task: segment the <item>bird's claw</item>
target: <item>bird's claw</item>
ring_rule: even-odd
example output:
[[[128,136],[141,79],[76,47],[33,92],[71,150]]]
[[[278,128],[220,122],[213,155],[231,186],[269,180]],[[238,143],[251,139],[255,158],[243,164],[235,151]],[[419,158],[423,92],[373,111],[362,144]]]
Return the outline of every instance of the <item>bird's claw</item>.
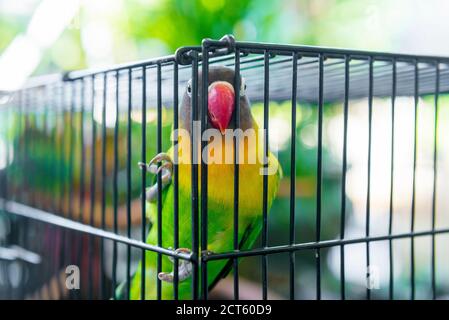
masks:
[[[154,164],[147,164],[143,162],[138,162],[138,166],[139,166],[141,170],[144,170],[152,174],[156,174],[158,169],[158,166]]]
[[[173,167],[173,163],[169,155],[165,153],[158,153],[148,164],[143,162],[139,162],[138,165],[141,169],[153,174],[157,174],[161,173],[161,183],[162,181],[161,189],[165,188],[171,181]],[[147,201],[152,202],[156,202],[158,197],[158,185],[157,183],[152,186],[146,189],[145,196]]]
[[[190,261],[182,259],[178,259],[178,281],[181,282],[187,279],[191,276],[192,272],[192,264]],[[169,273],[167,272],[160,272],[158,275],[159,280],[172,283],[174,280],[174,271],[173,271]],[[192,250],[185,248],[179,248],[174,251],[177,253],[185,253],[190,254]],[[174,258],[169,256],[169,260],[173,263],[175,263]]]
[[[148,169],[151,165],[159,163],[163,163],[165,162],[172,163],[172,161],[169,155],[166,153],[161,152],[151,159],[151,161],[147,164],[143,162],[138,162],[138,165],[143,169]]]

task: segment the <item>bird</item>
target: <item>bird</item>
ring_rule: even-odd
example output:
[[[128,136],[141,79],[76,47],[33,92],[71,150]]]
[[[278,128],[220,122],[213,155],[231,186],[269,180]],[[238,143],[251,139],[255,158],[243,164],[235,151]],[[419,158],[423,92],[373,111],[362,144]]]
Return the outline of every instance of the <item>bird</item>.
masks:
[[[263,222],[263,174],[267,174],[267,207],[269,211],[277,192],[282,173],[282,169],[275,155],[269,151],[268,157],[264,157],[263,138],[258,125],[251,113],[250,102],[247,96],[245,79],[240,75],[239,97],[235,98],[236,92],[234,87],[235,75],[234,69],[222,66],[209,66],[208,73],[207,131],[209,131],[208,152],[206,156],[208,180],[207,190],[208,240],[207,249],[208,253],[222,253],[234,250],[234,146],[234,139],[227,139],[227,134],[239,132],[244,134],[237,140],[239,151],[238,238],[239,250],[251,249],[261,232]],[[156,245],[158,238],[157,226],[159,222],[157,205],[158,191],[162,189],[162,247],[172,249],[177,252],[188,254],[192,252],[192,226],[191,219],[192,197],[190,136],[192,132],[192,78],[185,87],[179,110],[179,129],[173,133],[177,138],[177,145],[172,146],[167,152],[158,154],[148,163],[138,163],[139,167],[151,174],[161,174],[159,187],[155,178],[155,184],[145,190],[146,205],[146,214],[151,226],[146,239],[146,243]],[[169,300],[174,298],[174,262],[172,258],[162,254],[161,272],[157,272],[158,253],[147,250],[144,263],[145,277],[145,299],[152,300],[159,298]],[[178,259],[178,299],[192,299],[192,265],[190,261]],[[128,285],[121,283],[116,290],[116,298],[121,299],[141,299],[142,265],[141,260]],[[208,261],[207,284],[210,290],[232,270],[232,259]],[[174,249],[174,201],[173,160],[177,152],[178,183],[179,246]],[[202,69],[198,73],[198,106],[202,105]],[[240,125],[236,127],[236,99],[239,99]],[[161,281],[159,297],[157,293],[157,280]],[[198,166],[198,181],[201,181],[201,166]],[[201,156],[200,142],[196,147]],[[199,198],[201,195],[201,183],[199,183]],[[201,118],[201,106],[198,114]],[[130,291],[125,290],[129,285]]]

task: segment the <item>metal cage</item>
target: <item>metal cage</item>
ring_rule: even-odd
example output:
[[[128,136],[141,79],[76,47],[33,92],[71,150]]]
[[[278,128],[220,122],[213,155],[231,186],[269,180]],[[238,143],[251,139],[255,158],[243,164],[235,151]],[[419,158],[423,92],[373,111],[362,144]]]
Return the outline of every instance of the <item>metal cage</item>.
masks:
[[[439,152],[446,125],[438,116],[445,111],[439,107],[449,89],[449,58],[346,50],[303,46],[240,42],[228,35],[220,40],[205,39],[200,46],[183,47],[171,56],[96,70],[78,71],[32,79],[20,91],[3,93],[1,98],[0,155],[0,297],[17,299],[107,299],[116,297],[116,288],[124,279],[129,284],[136,265],[149,251],[158,253],[158,271],[164,255],[192,262],[191,299],[211,299],[207,280],[208,264],[219,259],[232,261],[230,292],[225,298],[245,298],[241,275],[245,268],[258,275],[255,295],[248,296],[265,299],[280,297],[294,299],[361,298],[392,299],[439,298],[449,294],[449,283],[438,263],[447,268],[448,262],[438,251],[444,248],[449,227],[444,225],[444,197],[437,198],[445,186],[445,152]],[[200,91],[203,99],[192,98],[192,118],[201,122],[201,131],[207,127],[207,87],[199,88],[199,83],[207,83],[208,72],[198,73],[212,65],[226,65],[246,79],[248,97],[259,113],[260,125],[265,130],[264,153],[268,154],[273,132],[287,132],[283,153],[278,155],[285,174],[280,189],[284,200],[278,204],[278,214],[268,216],[266,176],[262,176],[264,189],[259,199],[239,199],[239,186],[249,181],[239,181],[239,166],[235,165],[234,184],[226,187],[234,196],[233,229],[233,250],[226,252],[208,252],[207,174],[198,176],[198,171],[207,172],[207,163],[192,166],[192,190],[191,213],[192,248],[189,254],[176,251],[179,239],[178,200],[178,169],[174,165],[174,241],[171,247],[162,247],[162,200],[158,199],[157,243],[146,243],[149,224],[145,215],[147,203],[142,195],[150,184],[149,177],[136,166],[138,161],[144,162],[171,146],[170,131],[178,128],[178,106],[187,81],[192,78],[193,98]],[[237,234],[240,202],[260,200],[263,204],[261,238],[253,248],[241,250]],[[79,290],[67,290],[67,265],[79,266],[81,286]],[[348,196],[348,171],[355,168],[355,176],[363,176],[363,185],[354,183],[350,190],[358,196]],[[332,146],[339,160],[331,158],[327,132],[339,137]],[[273,112],[280,112],[286,117],[279,127],[270,122]],[[348,158],[348,152],[364,154],[357,167]],[[271,235],[272,221],[284,220],[275,236]],[[410,145],[410,158],[402,163],[403,144]],[[357,281],[352,280],[355,266],[364,273]],[[178,298],[177,270],[175,266],[174,299]],[[375,288],[375,274],[381,272],[381,288]],[[161,298],[162,282],[156,278],[157,298]],[[382,244],[382,259],[376,258],[377,244]],[[234,86],[238,97],[240,77],[235,77]],[[348,232],[351,223],[360,226],[355,232]],[[146,282],[141,281],[141,295],[144,299]],[[361,116],[352,115],[352,110],[363,110]],[[250,259],[255,262],[246,268],[243,262]],[[237,111],[233,119],[238,125],[240,115]],[[405,112],[396,110],[399,100]],[[300,127],[309,114],[308,126]],[[432,116],[420,117],[420,110]],[[340,123],[337,131],[331,123]],[[360,128],[351,132],[351,124]],[[380,174],[383,180],[373,184]]]

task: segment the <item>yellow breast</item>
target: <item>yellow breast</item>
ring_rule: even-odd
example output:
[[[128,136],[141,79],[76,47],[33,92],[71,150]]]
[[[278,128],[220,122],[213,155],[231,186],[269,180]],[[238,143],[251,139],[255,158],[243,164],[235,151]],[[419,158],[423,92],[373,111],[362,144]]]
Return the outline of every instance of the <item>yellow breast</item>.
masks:
[[[224,138],[220,141],[210,142],[204,152],[204,159],[208,164],[208,200],[225,208],[232,209],[234,202],[234,145],[232,139],[225,140]],[[243,139],[239,145],[239,191],[240,207],[242,207],[241,214],[260,214],[263,196],[263,174],[264,170],[263,161],[264,160],[262,152],[263,148],[259,146],[259,140],[256,132],[255,141],[248,139]],[[179,168],[179,186],[185,190],[190,190],[191,186],[191,156],[190,139],[179,138],[178,158]],[[268,170],[273,173],[268,176],[268,191],[269,207],[277,189],[280,168],[279,164],[275,156],[270,153],[268,160]],[[198,184],[199,192],[201,192],[201,165],[198,165]],[[201,155],[201,151],[198,146],[198,155]],[[173,149],[171,155],[173,158]]]

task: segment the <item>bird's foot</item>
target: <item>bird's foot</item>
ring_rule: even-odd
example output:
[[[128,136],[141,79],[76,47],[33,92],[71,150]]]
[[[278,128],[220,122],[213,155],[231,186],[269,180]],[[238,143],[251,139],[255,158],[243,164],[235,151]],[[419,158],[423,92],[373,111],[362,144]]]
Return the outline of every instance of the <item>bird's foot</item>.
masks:
[[[171,170],[173,163],[170,157],[167,153],[158,153],[148,164],[143,162],[138,162],[138,166],[143,170],[145,170],[153,174],[157,174],[159,168],[158,164],[161,163],[161,164],[168,163],[170,164],[170,170]]]
[[[148,163],[139,162],[138,164],[141,169],[153,174],[157,174],[161,173],[161,180],[162,182],[161,189],[165,188],[171,181],[173,167],[173,163],[169,155],[165,153],[159,153]],[[146,189],[145,196],[146,200],[150,202],[156,202],[158,197],[158,185],[157,183],[152,186]]]
[[[178,281],[181,282],[187,279],[191,276],[192,272],[192,264],[190,261],[182,259],[178,259]],[[158,274],[158,278],[162,281],[173,283],[174,279],[174,271],[173,271],[169,273],[165,272],[161,272]],[[175,250],[178,253],[185,253],[190,254],[192,250],[185,248],[179,248]],[[173,257],[169,257],[169,259],[172,263],[176,263]]]

